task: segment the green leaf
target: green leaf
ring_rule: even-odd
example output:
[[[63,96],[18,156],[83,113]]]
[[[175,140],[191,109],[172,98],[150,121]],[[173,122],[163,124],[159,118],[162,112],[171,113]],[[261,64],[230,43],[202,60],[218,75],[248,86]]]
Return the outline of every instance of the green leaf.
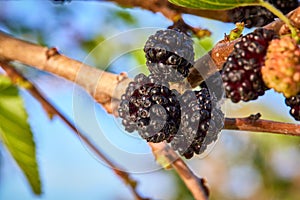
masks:
[[[242,6],[259,5],[261,0],[170,0],[168,1],[174,4],[184,7],[186,7],[200,9],[220,10],[222,10],[231,9],[237,7]]]
[[[19,95],[18,88],[14,86],[8,78],[4,76],[0,76],[0,137],[3,142],[5,146],[21,169],[25,175],[32,189],[35,194],[41,194],[41,185],[36,157],[35,145],[30,127],[27,121],[28,117],[24,107],[22,98]]]

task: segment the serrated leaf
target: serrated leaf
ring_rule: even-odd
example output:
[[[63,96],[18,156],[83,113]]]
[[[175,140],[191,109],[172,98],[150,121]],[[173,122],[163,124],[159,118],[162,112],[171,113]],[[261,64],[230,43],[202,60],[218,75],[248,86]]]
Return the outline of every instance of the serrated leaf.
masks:
[[[168,1],[176,5],[178,5],[184,7],[199,9],[222,10],[230,9],[241,6],[255,5],[259,5],[259,2],[262,0],[170,0]]]
[[[28,117],[24,107],[23,100],[19,95],[18,88],[13,85],[8,78],[4,76],[0,76],[0,137],[3,142],[5,146],[12,156],[25,175],[32,189],[35,194],[41,194],[41,185],[36,157],[35,145],[30,127],[27,121]]]

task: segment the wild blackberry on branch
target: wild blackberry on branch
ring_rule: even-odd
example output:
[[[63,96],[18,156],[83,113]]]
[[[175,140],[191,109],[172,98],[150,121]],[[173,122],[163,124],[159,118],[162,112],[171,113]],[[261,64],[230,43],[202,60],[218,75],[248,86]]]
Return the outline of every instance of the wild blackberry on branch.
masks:
[[[170,143],[173,149],[178,151],[180,155],[184,156],[188,159],[192,157],[194,154],[200,154],[204,152],[208,145],[217,139],[218,134],[221,130],[223,126],[223,114],[221,110],[216,106],[216,100],[211,98],[207,88],[203,88],[199,91],[194,91],[188,90],[179,98],[181,107],[181,123],[180,130]]]
[[[290,113],[294,118],[295,120],[300,121],[300,93],[296,95],[289,98],[286,98],[285,101],[286,105],[288,105],[291,109],[290,108]]]
[[[224,87],[226,93],[226,97],[231,99],[235,103],[241,101],[248,101],[257,99],[259,96],[263,95],[268,88],[267,88],[262,79],[261,68],[265,60],[265,56],[269,42],[276,37],[274,31],[260,28],[253,32],[246,35],[242,37],[240,41],[235,44],[234,49],[229,56],[224,64],[223,69],[222,76]]]
[[[135,77],[134,81],[130,83],[125,93],[122,97],[118,111],[119,115],[122,119],[122,123],[127,131],[130,132],[137,130],[140,135],[149,142],[160,142],[165,140],[168,142],[172,139],[179,129],[180,121],[180,116],[181,114],[179,101],[177,99],[177,91],[168,89],[168,84],[163,82],[156,77],[152,75],[148,77],[142,74],[140,74]]]
[[[175,30],[158,30],[155,34],[150,36],[147,41],[144,47],[144,51],[146,55],[147,62],[146,63],[150,72],[155,75],[166,81],[177,82],[181,81],[189,75],[189,70],[192,66],[193,60],[194,59],[193,42],[190,37],[183,33]]]
[[[239,22],[244,22],[246,27],[250,28],[253,27],[260,27],[265,25],[273,21],[276,17],[274,14],[265,8],[260,6],[246,6],[244,7],[239,7],[229,11],[229,15],[234,23]],[[267,2],[271,3],[275,7],[280,10],[283,14],[286,14],[291,11],[297,8],[298,6],[298,0],[267,0]]]
[[[300,91],[300,48],[296,41],[292,37],[287,35],[282,37],[279,39],[275,39],[270,42],[266,56],[265,64],[262,68],[262,76],[265,83],[269,88],[273,88],[276,91],[284,94],[286,98],[297,95]]]

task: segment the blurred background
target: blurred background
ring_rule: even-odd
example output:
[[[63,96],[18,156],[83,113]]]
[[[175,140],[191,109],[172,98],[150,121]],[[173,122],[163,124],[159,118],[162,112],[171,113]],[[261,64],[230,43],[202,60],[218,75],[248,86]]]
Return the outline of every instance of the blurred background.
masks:
[[[146,39],[158,29],[164,29],[173,24],[163,16],[136,8],[122,8],[112,3],[96,1],[73,1],[62,4],[55,4],[50,1],[0,1],[0,29],[16,37],[42,45],[58,48],[60,52],[71,58],[84,62],[92,66],[115,73],[126,72],[132,77],[139,72],[147,73],[144,55],[142,49]],[[134,199],[129,189],[101,160],[97,160],[91,151],[89,151],[67,126],[57,116],[50,120],[38,102],[25,91],[21,90],[27,109],[37,148],[37,154],[44,193],[40,197],[32,194],[24,176],[3,146],[0,144],[0,199]],[[210,152],[186,161],[193,171],[201,177],[206,178],[211,191],[211,199],[233,200],[264,199],[280,200],[295,200],[300,198],[300,138],[268,134],[233,131],[222,131],[218,140]],[[157,199],[192,199],[191,194],[173,171],[161,169],[156,163],[147,144],[135,134],[127,134],[120,125],[120,121],[109,115],[84,92],[73,84],[50,74],[21,65],[24,74],[37,85],[49,99],[89,137],[110,158],[124,167],[139,182],[138,191],[146,197]],[[295,123],[289,115],[289,109],[285,106],[283,96],[272,91],[267,91],[265,95],[254,102],[234,104],[226,101],[224,108],[227,117],[242,117],[260,112],[263,119],[275,120]],[[183,19],[190,25],[209,29],[213,35],[200,40],[195,38],[196,59],[212,48],[214,44],[223,38],[225,34],[235,27],[232,23],[225,23],[184,14]],[[246,29],[244,34],[252,30]]]

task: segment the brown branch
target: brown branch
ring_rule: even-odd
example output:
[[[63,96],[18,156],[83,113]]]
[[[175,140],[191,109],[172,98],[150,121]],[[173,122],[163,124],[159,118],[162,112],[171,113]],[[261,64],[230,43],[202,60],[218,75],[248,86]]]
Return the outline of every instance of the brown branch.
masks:
[[[211,32],[207,29],[203,29],[198,27],[194,27],[186,23],[182,17],[183,16],[178,16],[178,18],[173,20],[173,25],[172,25],[167,28],[172,29],[178,29],[185,33],[191,32],[192,33],[197,37],[200,39],[206,37],[211,36]]]
[[[156,157],[156,158],[161,157],[163,156],[165,161],[168,165],[170,165],[176,170],[178,174],[192,194],[197,200],[204,200],[208,199],[209,194],[209,190],[207,186],[206,185],[206,180],[202,178],[197,177],[188,167],[184,161],[179,157],[177,153],[175,153],[171,147],[167,145],[163,142],[159,143],[150,143],[150,145],[152,149],[152,151]]]
[[[228,11],[220,10],[209,10],[195,9],[182,7],[172,4],[166,0],[106,0],[109,1],[114,2],[122,6],[129,7],[138,7],[151,11],[155,13],[158,12],[162,13],[165,17],[173,21],[178,15],[183,14],[190,14],[202,17],[213,19],[220,21],[227,22],[231,22],[229,14],[228,16]]]
[[[0,31],[0,59],[18,61],[23,64],[34,67],[41,70],[53,73],[54,74],[76,83],[84,88],[88,93],[92,95],[97,102],[102,104],[106,108],[108,112],[112,113],[112,108],[110,107],[111,99],[114,98],[119,99],[125,90],[126,85],[130,80],[126,78],[125,74],[117,75],[94,68],[83,63],[72,59],[60,54],[56,48],[50,48],[44,47],[18,39],[12,37]],[[115,87],[115,90],[110,89]],[[118,84],[122,82],[123,84]]]
[[[299,124],[295,124],[279,122],[272,121],[268,120],[264,120],[258,119],[259,120],[254,120],[248,117],[244,118],[226,118],[225,121],[225,125],[224,129],[233,130],[249,131],[256,132],[264,132],[268,133],[285,135],[294,136],[300,136],[300,126]]]
[[[125,184],[129,185],[132,192],[136,200],[146,200],[149,198],[144,198],[140,195],[136,189],[137,181],[133,180],[128,173],[127,174],[124,170],[120,170],[121,168],[113,162],[97,147],[83,134],[74,126],[72,122],[65,117],[53,104],[49,102],[45,96],[35,87],[33,83],[28,80],[11,65],[6,62],[0,62],[0,66],[4,69],[8,77],[10,77],[14,84],[19,84],[21,80],[23,82],[27,82],[32,86],[26,88],[32,96],[36,98],[47,112],[60,117],[62,121],[66,123],[81,140],[92,150],[93,150],[98,158],[103,160],[115,173],[118,176],[122,179]]]

